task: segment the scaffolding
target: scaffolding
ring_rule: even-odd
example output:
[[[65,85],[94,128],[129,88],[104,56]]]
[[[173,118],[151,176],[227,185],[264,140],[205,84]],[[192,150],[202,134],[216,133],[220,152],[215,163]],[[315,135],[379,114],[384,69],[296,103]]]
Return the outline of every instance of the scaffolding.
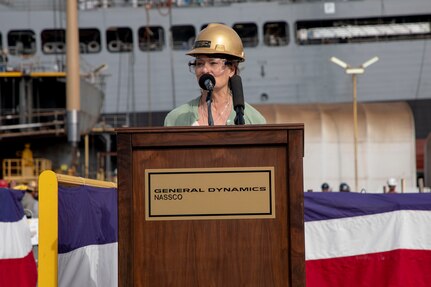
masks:
[[[48,170],[52,169],[52,163],[50,160],[42,158],[34,158],[33,161],[34,163],[32,171],[29,173],[25,173],[24,159],[4,159],[2,163],[3,178],[9,182],[14,181],[17,183],[27,183],[31,181],[37,181],[38,177],[44,170]]]

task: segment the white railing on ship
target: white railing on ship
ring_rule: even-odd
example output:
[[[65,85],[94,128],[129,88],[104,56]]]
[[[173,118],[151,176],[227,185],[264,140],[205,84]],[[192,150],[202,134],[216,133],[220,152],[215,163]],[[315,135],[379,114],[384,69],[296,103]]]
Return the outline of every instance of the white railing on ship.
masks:
[[[40,61],[38,57],[31,57],[27,59],[22,58],[14,55],[9,55],[9,61],[2,61],[1,63],[2,72],[21,72],[27,74],[34,72],[66,72],[65,61],[60,60],[56,61]]]
[[[13,112],[2,111],[2,115],[0,115],[0,138],[5,137],[11,137],[44,134],[52,134],[59,135],[65,133],[65,112],[64,108],[59,110],[39,110],[29,114],[20,114]]]
[[[166,7],[170,6],[175,7],[202,6],[216,6],[227,5],[235,3],[254,2],[277,2],[292,3],[297,1],[295,0],[171,0],[173,1],[165,0],[116,0],[118,1],[112,0],[113,1],[105,0],[79,0],[78,5],[78,9],[83,10],[88,10],[100,8],[123,7],[131,6],[132,7],[149,7],[154,8],[162,6]]]
[[[166,6],[170,5],[174,7],[199,6],[213,6],[228,5],[233,3],[254,2],[280,2],[284,3],[307,2],[316,2],[320,1],[322,2],[325,0],[171,0],[173,1],[165,0],[78,0],[78,10],[89,10],[101,8],[130,7],[140,7],[144,6],[148,7],[149,3],[154,9],[158,6]],[[44,10],[63,11],[66,9],[66,5],[60,1],[44,0],[0,0],[0,6],[3,5],[13,9],[26,10]],[[339,1],[346,1],[344,0],[336,0]]]
[[[31,73],[46,72],[66,72],[65,61],[60,60],[56,61],[39,61],[37,57],[31,60],[18,62],[14,61],[4,62],[0,61],[0,72],[20,72],[26,75],[30,75]],[[97,71],[102,67],[108,66],[106,65],[102,65],[96,68],[83,59],[81,57],[80,61],[81,67],[81,77],[97,87],[104,92],[105,78],[110,75],[104,73],[104,71]]]

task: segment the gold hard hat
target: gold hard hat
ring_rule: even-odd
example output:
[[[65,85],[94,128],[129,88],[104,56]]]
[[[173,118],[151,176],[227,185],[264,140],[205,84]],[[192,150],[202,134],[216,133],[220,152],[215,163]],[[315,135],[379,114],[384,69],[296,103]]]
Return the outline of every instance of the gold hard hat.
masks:
[[[243,45],[241,39],[235,30],[223,24],[212,23],[210,24],[198,34],[193,45],[192,50],[186,53],[187,55],[194,56],[201,54],[208,55],[217,54],[224,55],[228,55],[236,58],[241,61],[245,61]]]

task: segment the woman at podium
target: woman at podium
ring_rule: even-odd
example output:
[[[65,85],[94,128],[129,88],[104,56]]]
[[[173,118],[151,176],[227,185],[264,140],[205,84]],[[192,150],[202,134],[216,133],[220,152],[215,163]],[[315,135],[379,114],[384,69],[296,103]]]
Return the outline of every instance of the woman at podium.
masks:
[[[210,24],[198,34],[191,50],[185,54],[195,57],[188,63],[190,72],[194,73],[198,83],[201,88],[201,94],[196,98],[180,106],[169,112],[165,119],[164,126],[196,126],[246,124],[266,124],[265,118],[254,108],[243,100],[244,98],[241,79],[239,76],[239,63],[245,61],[243,45],[240,37],[233,29],[228,26],[221,24]]]

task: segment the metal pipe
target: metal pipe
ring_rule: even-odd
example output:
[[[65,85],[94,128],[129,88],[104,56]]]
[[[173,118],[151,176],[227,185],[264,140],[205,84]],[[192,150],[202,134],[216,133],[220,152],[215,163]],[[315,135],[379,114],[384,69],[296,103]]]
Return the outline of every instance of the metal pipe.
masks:
[[[357,193],[358,189],[358,134],[357,103],[357,74],[352,74],[353,90],[353,113],[354,133],[354,176],[355,190]]]
[[[66,37],[67,51],[66,55],[67,71],[66,85],[67,99],[67,122],[68,140],[72,142],[79,142],[79,116],[78,116],[80,109],[80,72],[79,49],[77,3],[77,1],[69,0],[67,2],[67,22]]]

